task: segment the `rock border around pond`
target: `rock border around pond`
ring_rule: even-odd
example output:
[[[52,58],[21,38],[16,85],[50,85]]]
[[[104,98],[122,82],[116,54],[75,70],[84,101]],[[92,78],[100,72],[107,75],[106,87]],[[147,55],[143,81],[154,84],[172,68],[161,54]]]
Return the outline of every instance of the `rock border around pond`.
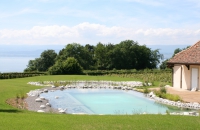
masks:
[[[42,113],[46,112],[51,113],[59,113],[59,112],[59,110],[52,108],[51,105],[48,100],[41,96],[39,95],[42,93],[48,93],[50,91],[52,92],[56,90],[59,90],[59,88],[56,88],[46,87],[42,89],[31,90],[28,94],[27,92],[28,97],[25,100],[28,105],[28,110]],[[65,112],[60,112],[60,113],[64,113]]]
[[[67,82],[71,84],[63,85],[62,85],[58,87],[54,86],[55,81],[46,81],[42,82],[29,82],[27,83],[33,85],[38,86],[42,86],[46,87],[42,89],[31,90],[28,94],[27,92],[28,97],[26,100],[26,101],[28,105],[28,109],[33,111],[42,112],[48,112],[50,111],[58,113],[66,113],[66,109],[60,109],[62,108],[55,109],[51,108],[51,107],[50,103],[47,102],[49,101],[40,96],[41,93],[46,93],[50,91],[52,92],[56,90],[60,90],[76,88],[87,89],[107,89],[105,88],[114,89],[131,90],[135,87],[143,86],[143,83],[138,81],[126,81],[122,82],[104,81],[67,81]],[[56,81],[60,84],[64,84],[66,81]],[[55,96],[56,99],[59,99],[59,96]],[[80,83],[83,85],[78,85],[76,84]],[[149,85],[151,85],[150,82]],[[82,112],[81,114],[83,114]]]
[[[200,110],[200,104],[197,102],[189,103],[185,103],[178,101],[177,102],[168,100],[169,99],[164,99],[156,96],[153,92],[149,92],[151,93],[147,94],[147,98],[148,97],[156,101],[157,102],[168,105],[175,106],[181,108],[186,108],[191,109]]]
[[[40,82],[29,82],[28,84],[40,86],[48,86],[48,87],[41,89],[33,90],[28,93],[27,92],[28,98],[27,97],[26,101],[28,105],[28,109],[33,111],[42,112],[47,112],[62,113],[66,113],[66,110],[60,108],[56,109],[51,108],[51,104],[48,103],[48,100],[47,100],[42,97],[40,97],[40,94],[45,92],[59,90],[75,88],[90,89],[103,89],[101,88],[107,89],[105,88],[113,89],[130,90],[134,90],[134,87],[143,86],[143,84],[142,82],[132,81],[125,81],[121,82],[107,81],[71,81],[70,80],[71,84],[64,85],[57,87],[56,87],[52,84],[55,82],[51,81],[44,81],[42,85]],[[200,104],[196,102],[194,103],[183,103],[179,101],[177,102],[164,99],[157,97],[156,96],[153,92],[149,92],[151,93],[147,94],[147,97],[152,99],[157,102],[168,105],[175,106],[181,108],[186,108],[191,109],[200,110]],[[170,115],[186,115],[199,116],[199,113],[197,112],[184,112],[182,113],[170,113]],[[59,81],[60,83],[64,83],[64,81]],[[81,85],[77,85],[77,83],[82,83]],[[54,98],[59,98],[59,96],[58,96]]]

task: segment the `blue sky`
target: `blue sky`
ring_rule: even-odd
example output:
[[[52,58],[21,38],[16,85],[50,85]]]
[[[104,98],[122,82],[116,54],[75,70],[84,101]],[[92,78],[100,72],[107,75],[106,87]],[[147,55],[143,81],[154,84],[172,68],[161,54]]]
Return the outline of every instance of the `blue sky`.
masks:
[[[18,44],[27,45],[65,45],[74,42],[82,44],[91,44],[95,45],[99,42],[106,43],[118,43],[124,40],[129,39],[140,42],[138,44],[155,45],[191,45],[200,40],[200,0],[119,0],[7,0],[0,2],[0,45],[20,45]]]

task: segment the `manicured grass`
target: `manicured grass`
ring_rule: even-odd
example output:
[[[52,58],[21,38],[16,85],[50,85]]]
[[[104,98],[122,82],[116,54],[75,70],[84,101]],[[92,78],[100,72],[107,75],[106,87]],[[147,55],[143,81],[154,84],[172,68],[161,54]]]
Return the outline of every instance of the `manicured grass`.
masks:
[[[154,129],[163,130],[195,130],[199,129],[200,119],[199,117],[180,116],[158,115],[135,115],[129,116],[131,115],[119,116],[108,116],[110,115],[102,116],[79,115],[70,115],[50,114],[28,113],[0,113],[0,129],[5,130],[19,130],[17,129],[24,130],[31,130],[35,129],[36,130],[62,130],[60,129],[69,130],[73,129],[76,130],[89,130],[87,129],[96,130],[129,130],[133,129],[142,130],[156,130]]]
[[[6,99],[11,98],[16,96],[16,94],[22,93],[26,93],[33,89],[42,88],[39,86],[32,86],[27,84],[27,82],[32,81],[46,81],[69,80],[106,80],[121,81],[119,80],[128,81],[136,79],[105,76],[78,76],[72,75],[70,76],[42,76],[25,78],[5,80],[0,80],[0,130],[43,130],[78,129],[76,130],[98,129],[102,130],[107,129],[111,130],[112,129],[116,130],[117,129],[125,130],[132,129],[151,130],[159,129],[176,130],[180,129],[183,130],[187,130],[191,129],[195,130],[199,129],[200,121],[200,117],[182,116],[157,115],[119,115],[115,116],[107,115],[76,115],[43,113],[39,113],[19,110],[10,106],[5,103]]]

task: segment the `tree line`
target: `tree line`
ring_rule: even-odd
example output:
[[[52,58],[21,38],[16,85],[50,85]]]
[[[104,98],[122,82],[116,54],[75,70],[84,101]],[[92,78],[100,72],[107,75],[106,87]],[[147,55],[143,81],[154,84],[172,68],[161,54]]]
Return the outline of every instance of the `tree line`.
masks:
[[[84,70],[111,70],[115,69],[119,70],[124,69],[134,69],[138,70],[147,69],[153,69],[157,67],[163,57],[160,53],[158,49],[154,50],[150,48],[146,47],[146,45],[140,45],[136,42],[132,40],[126,40],[121,42],[118,44],[111,44],[113,43],[104,44],[100,42],[96,45],[87,44],[83,46],[83,45],[76,43],[72,43],[68,44],[61,50],[60,50],[58,54],[53,50],[46,50],[42,52],[39,58],[35,58],[34,60],[30,60],[27,66],[27,68],[23,71],[28,72],[35,72],[33,71],[42,72],[48,72],[51,74],[69,74],[80,73]]]

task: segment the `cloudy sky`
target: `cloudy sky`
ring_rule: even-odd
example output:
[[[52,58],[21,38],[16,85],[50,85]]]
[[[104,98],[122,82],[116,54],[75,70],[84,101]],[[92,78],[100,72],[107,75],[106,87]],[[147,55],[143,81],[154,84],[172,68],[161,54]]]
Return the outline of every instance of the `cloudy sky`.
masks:
[[[140,42],[138,44],[155,45],[191,45],[200,40],[200,0],[5,0],[0,2],[0,45],[17,45],[21,44],[26,45],[49,45],[58,44],[62,45],[74,42],[82,44],[91,44],[95,45],[99,42],[106,43],[118,43],[124,40],[129,39]]]

